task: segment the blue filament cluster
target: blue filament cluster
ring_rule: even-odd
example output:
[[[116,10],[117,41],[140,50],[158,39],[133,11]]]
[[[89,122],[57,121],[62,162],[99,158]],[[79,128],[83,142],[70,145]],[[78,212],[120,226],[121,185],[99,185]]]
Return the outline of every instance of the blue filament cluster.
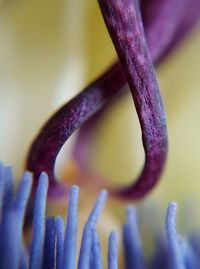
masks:
[[[76,186],[72,186],[69,193],[68,208],[67,216],[65,225],[63,219],[59,216],[55,218],[51,217],[46,217],[46,205],[48,186],[48,176],[44,173],[40,174],[39,182],[35,193],[34,204],[32,230],[32,236],[29,247],[24,243],[23,236],[23,229],[25,216],[32,187],[32,175],[27,172],[24,173],[18,186],[15,195],[13,193],[13,182],[12,171],[10,167],[6,167],[0,164],[0,269],[55,269],[103,269],[100,241],[96,228],[96,225],[101,213],[106,200],[107,195],[106,191],[100,192],[83,229],[81,246],[78,258],[76,245],[77,237],[77,217],[79,188]],[[144,257],[138,224],[136,208],[129,206],[126,211],[126,221],[122,228],[122,232],[124,256],[125,263],[123,268],[130,269],[195,269],[200,268],[200,244],[199,236],[192,235],[188,236],[187,240],[181,237],[176,230],[176,217],[177,205],[173,202],[168,205],[165,224],[166,235],[166,239],[160,238],[158,241],[154,256],[146,262]],[[117,241],[115,233],[112,231],[108,239],[107,269],[118,269],[118,258]]]

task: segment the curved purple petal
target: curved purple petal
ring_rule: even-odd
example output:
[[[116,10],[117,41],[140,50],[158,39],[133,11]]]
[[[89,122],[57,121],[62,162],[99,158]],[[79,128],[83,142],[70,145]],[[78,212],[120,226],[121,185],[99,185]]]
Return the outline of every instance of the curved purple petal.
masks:
[[[119,190],[118,195],[128,198],[137,199],[143,196],[153,187],[159,178],[165,162],[167,151],[167,136],[165,116],[153,66],[147,49],[139,8],[137,0],[131,1],[133,0],[98,0],[109,32],[127,78],[135,105],[141,127],[143,144],[145,152],[145,164],[143,170],[136,183],[122,190]]]
[[[200,19],[200,0],[194,0],[190,1],[186,0],[167,0],[169,1],[151,0],[148,1],[144,0],[141,5],[142,15],[144,22],[144,27],[149,51],[152,59],[155,65],[158,65],[173,49],[177,47],[184,37],[187,36]],[[73,156],[78,163],[81,169],[87,169],[90,146],[90,142],[94,132],[95,127],[97,126],[107,110],[107,106],[103,106],[101,110],[92,117],[80,130],[74,147]],[[126,93],[123,90],[122,93]]]
[[[57,184],[54,173],[54,166],[57,155],[63,145],[73,132],[79,128],[85,122],[101,109],[108,100],[126,84],[126,79],[122,71],[121,65],[117,62],[98,79],[94,82],[90,84],[87,88],[59,110],[46,124],[42,129],[32,145],[28,155],[27,168],[34,172],[36,180],[41,172],[44,171],[49,175],[50,181],[50,186],[49,190],[60,194],[60,193],[64,192],[62,184]],[[160,1],[152,0],[144,2],[148,4],[143,5],[143,15],[146,27],[146,33],[147,41],[151,54],[155,57],[154,62],[157,62],[165,56],[165,53],[172,49],[180,39],[177,40],[176,35],[180,31],[183,37],[187,32],[182,33],[179,29],[181,24],[182,28],[189,30],[199,17],[200,13],[199,9],[195,9],[196,15],[192,22],[188,19],[190,27],[183,27],[184,22],[181,16],[187,9],[181,8],[175,8],[175,5],[179,6],[188,0],[183,0],[175,1],[171,0],[165,1]],[[79,151],[79,163],[83,162],[84,157],[87,155],[89,140],[93,127],[89,129],[85,127],[80,133],[75,152]],[[162,23],[164,35],[153,34],[158,27]],[[149,2],[152,4],[152,10],[158,11],[156,16],[147,10],[151,11]],[[158,177],[162,170],[162,164],[159,168],[155,166],[154,168],[160,170],[156,172]],[[199,6],[199,2],[196,0],[191,0],[195,3],[193,9]],[[135,198],[140,198],[143,194],[138,192]],[[153,184],[150,184],[147,189],[150,190]],[[153,52],[153,48],[158,45],[155,52]],[[149,167],[146,163],[144,170]],[[96,119],[94,126],[99,122]],[[156,37],[150,39],[152,35]],[[165,37],[167,32],[168,38]],[[163,21],[163,13],[165,16]],[[192,14],[188,16],[192,18]],[[87,135],[83,135],[85,131]],[[160,161],[164,163],[164,159]],[[142,182],[143,178],[139,181]]]
[[[43,127],[30,148],[27,163],[27,169],[34,173],[36,181],[43,170],[49,175],[49,191],[55,191],[60,193],[65,192],[56,182],[54,174],[54,167],[56,158],[61,148],[66,141],[72,134],[76,130],[94,114],[117,92],[116,89],[123,86],[125,79],[120,67],[118,62],[114,67],[110,69],[106,76],[104,75],[65,105],[56,113],[53,116]]]

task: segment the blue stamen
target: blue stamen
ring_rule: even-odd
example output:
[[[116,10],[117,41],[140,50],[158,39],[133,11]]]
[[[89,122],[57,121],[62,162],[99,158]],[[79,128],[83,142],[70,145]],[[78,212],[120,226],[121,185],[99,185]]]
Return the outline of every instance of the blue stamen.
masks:
[[[65,235],[64,246],[63,263],[62,268],[65,269],[74,269],[75,267],[76,246],[77,224],[77,217],[78,197],[79,189],[77,186],[73,186],[70,191],[69,195],[68,210],[67,222]]]
[[[33,223],[32,240],[29,250],[23,242],[22,230],[25,214],[27,210],[27,204],[31,193],[32,177],[30,173],[25,172],[21,179],[14,200],[12,195],[13,187],[11,169],[0,164],[0,196],[1,206],[0,223],[0,269],[43,269],[47,268],[66,269],[103,269],[99,238],[96,229],[96,224],[103,208],[107,195],[105,191],[100,193],[83,230],[81,247],[78,259],[78,268],[76,264],[77,217],[78,197],[79,188],[74,185],[71,189],[69,195],[67,223],[65,231],[62,218],[58,216],[56,219],[45,217],[46,203],[48,184],[48,176],[44,173],[41,174],[35,195],[35,202],[33,218]],[[153,269],[198,269],[200,262],[200,252],[199,235],[191,236],[186,240],[177,235],[176,228],[176,217],[177,205],[174,203],[170,203],[166,215],[166,238],[161,235],[156,245],[157,249],[153,258],[148,260],[148,268]],[[124,254],[126,263],[124,268],[129,269],[146,269],[145,265],[138,228],[136,210],[129,206],[126,212],[126,221],[123,227],[123,232]],[[113,232],[109,235],[107,269],[117,269],[118,265],[117,246],[115,233]]]
[[[106,268],[111,269],[117,269],[118,267],[118,260],[117,247],[117,243],[116,236],[114,232],[111,232],[110,237],[109,235],[108,251],[108,267]]]
[[[168,257],[166,241],[163,235],[164,234],[159,234],[156,239],[156,246],[155,251],[151,260],[151,264],[150,269],[160,268],[165,269],[167,269],[168,263]]]
[[[34,211],[33,220],[33,234],[31,243],[30,254],[30,263],[29,265],[30,269],[37,269],[41,268],[43,259],[44,246],[45,230],[45,219],[46,201],[48,185],[48,178],[45,172],[40,175],[38,186],[36,192]]]
[[[141,245],[140,237],[138,229],[137,218],[136,209],[130,206],[128,206],[126,212],[126,222],[124,226],[123,227],[123,236],[124,252],[126,265],[126,269],[143,269],[145,268],[143,255]]]
[[[2,221],[0,227],[0,268],[3,269],[18,269],[20,260],[21,248],[20,250],[21,242],[21,226],[20,224],[21,220],[19,214],[15,211],[11,209],[10,209],[5,212],[4,213]]]
[[[186,269],[186,268],[183,261],[183,253],[182,255],[179,239],[180,241],[178,234],[177,236],[176,227],[176,218],[177,208],[177,204],[173,202],[170,202],[167,210],[166,217],[166,232],[169,248],[168,246],[169,256],[169,268],[172,269]]]
[[[13,203],[13,205],[14,209],[18,211],[18,215],[19,214],[21,219],[23,220],[25,215],[26,208],[27,206],[28,200],[30,196],[32,184],[32,176],[29,172],[25,172],[22,177],[18,187],[15,199]]]
[[[61,269],[62,267],[63,247],[64,249],[64,224],[62,219],[59,215],[55,220],[56,237],[56,269]]]
[[[2,184],[3,191],[0,203],[0,210],[4,211],[5,210],[9,209],[12,205],[13,199],[13,188],[12,190],[13,178],[12,171],[11,167],[7,167],[3,166],[1,170]]]
[[[90,269],[101,269],[103,268],[102,265],[101,252],[100,247],[100,243],[98,235],[96,231],[93,232],[92,245],[91,259],[90,264]]]
[[[41,268],[46,269],[54,269],[55,261],[55,224],[54,218],[48,217],[46,220],[46,224],[45,239],[44,250],[43,267]]]
[[[95,229],[95,226],[100,215],[104,205],[107,197],[107,193],[106,191],[102,191],[99,195],[94,206],[92,211],[86,223],[83,231],[82,240],[79,258],[78,265],[78,269],[85,269],[89,268],[90,264],[90,256],[91,252],[92,242],[93,233]]]
[[[184,264],[187,269],[199,269],[199,261],[198,257],[195,252],[190,245],[189,242],[184,239],[182,239],[181,238],[180,243],[181,250],[183,254]]]

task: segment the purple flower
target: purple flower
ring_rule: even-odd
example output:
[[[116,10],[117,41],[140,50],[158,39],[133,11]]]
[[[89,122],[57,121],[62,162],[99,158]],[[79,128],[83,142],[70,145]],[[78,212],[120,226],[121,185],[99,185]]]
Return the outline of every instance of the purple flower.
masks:
[[[80,249],[78,249],[78,218],[79,188],[75,186],[64,185],[57,182],[54,173],[55,162],[60,149],[69,137],[78,129],[83,126],[79,133],[73,153],[78,165],[83,172],[88,170],[90,140],[99,121],[104,116],[107,102],[128,83],[139,120],[145,156],[144,166],[137,180],[129,186],[116,189],[107,188],[110,195],[125,200],[137,200],[145,196],[155,185],[159,180],[164,168],[167,156],[168,141],[165,114],[154,67],[160,63],[196,24],[200,16],[200,0],[151,0],[147,1],[127,0],[99,0],[99,4],[105,23],[118,56],[118,60],[101,76],[54,114],[43,127],[31,146],[27,160],[27,171],[23,175],[16,190],[14,192],[12,169],[0,164],[0,269],[39,268],[76,269],[103,269],[104,259],[101,249],[102,245],[102,239],[99,235],[97,224],[107,198],[107,191],[100,192],[83,228]],[[179,235],[176,226],[177,203],[170,202],[167,209],[164,230],[157,236],[151,255],[144,255],[145,241],[141,239],[137,209],[127,204],[125,222],[122,226],[121,233],[122,240],[116,236],[115,231],[111,231],[108,237],[107,250],[107,269],[118,269],[118,248],[123,249],[124,269],[199,269],[200,257],[200,234],[190,234],[185,238]],[[68,197],[66,222],[61,216],[53,217],[47,215],[46,210],[48,196]],[[30,228],[31,238],[25,236]],[[148,222],[146,228],[148,232]]]

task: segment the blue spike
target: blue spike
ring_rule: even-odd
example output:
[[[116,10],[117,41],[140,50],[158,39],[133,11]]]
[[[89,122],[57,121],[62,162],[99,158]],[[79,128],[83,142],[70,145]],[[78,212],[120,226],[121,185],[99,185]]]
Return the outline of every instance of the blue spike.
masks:
[[[15,199],[13,203],[13,209],[18,215],[20,220],[19,225],[20,231],[22,234],[22,231],[24,220],[27,204],[29,199],[32,185],[32,176],[30,173],[26,172],[25,172],[22,177],[17,189],[17,191]],[[20,265],[20,269],[26,269],[27,267],[27,260],[26,258],[27,254],[21,242],[21,248]]]
[[[157,237],[156,244],[156,249],[151,260],[150,267],[150,269],[160,268],[165,269],[167,269],[168,264],[167,263],[168,259],[167,250],[166,241],[163,235],[159,234]]]
[[[107,193],[106,191],[102,191],[99,195],[94,206],[92,211],[85,225],[83,232],[81,246],[78,264],[78,269],[88,269],[90,265],[90,258],[92,242],[93,233],[95,229],[95,226],[100,215],[104,205],[107,197]]]
[[[78,198],[79,188],[76,186],[72,186],[70,190],[69,196],[68,207],[67,222],[65,235],[64,246],[63,262],[62,267],[64,269],[74,269],[75,267],[76,247],[77,227],[77,216]]]
[[[100,243],[98,235],[96,231],[93,232],[92,247],[92,251],[91,255],[90,268],[93,269],[102,269],[102,260],[101,256]]]
[[[0,220],[1,218],[1,214],[3,201],[4,187],[4,181],[3,170],[4,168],[1,162],[0,163]]]
[[[31,244],[30,249],[30,261],[29,265],[30,269],[40,269],[42,265],[44,247],[45,229],[45,220],[46,202],[48,186],[48,177],[46,173],[42,173],[40,176],[39,181],[36,192],[35,199],[33,218],[33,232]]]
[[[184,263],[186,268],[189,269],[199,269],[200,260],[199,258],[195,252],[190,245],[189,242],[183,239],[181,241],[180,239],[180,244],[181,250],[183,254]]]
[[[22,220],[24,220],[25,213],[29,197],[30,197],[30,195],[32,184],[32,177],[31,173],[27,172],[25,172],[22,177],[18,187],[17,190],[16,196],[13,205],[14,209],[18,211],[18,214],[20,214]]]
[[[21,251],[21,229],[20,224],[21,220],[19,215],[18,215],[16,211],[9,209],[4,215],[1,223],[0,232],[1,237],[0,242],[0,268],[3,269],[18,269],[19,267]]]
[[[118,260],[117,247],[117,243],[116,236],[114,232],[111,232],[110,237],[109,235],[108,251],[108,267],[106,268],[111,269],[117,269],[118,267]]]
[[[200,260],[200,236],[199,232],[195,232],[191,234],[190,234],[188,239],[189,243],[193,250],[199,258]]]
[[[64,224],[62,219],[59,215],[55,220],[56,237],[56,269],[61,269],[62,267],[63,250],[64,242]]]
[[[13,200],[13,178],[12,171],[11,167],[6,167],[4,166],[2,170],[2,174],[3,188],[2,206],[2,213],[8,209],[11,208]]]
[[[183,255],[181,251],[179,240],[176,230],[176,218],[177,208],[177,204],[173,202],[170,202],[167,209],[166,218],[166,224],[165,222],[166,228],[166,232],[168,244],[169,265],[169,269],[186,269],[185,265],[184,267]]]
[[[137,216],[136,209],[130,206],[126,208],[126,222],[124,226],[123,227],[123,237],[124,253],[125,257],[126,269],[143,269],[145,268],[144,259],[142,251],[141,242],[139,233],[138,229]]]
[[[43,265],[43,269],[54,269],[55,261],[55,223],[53,218],[49,217],[46,220],[46,228],[45,237],[44,252]]]

